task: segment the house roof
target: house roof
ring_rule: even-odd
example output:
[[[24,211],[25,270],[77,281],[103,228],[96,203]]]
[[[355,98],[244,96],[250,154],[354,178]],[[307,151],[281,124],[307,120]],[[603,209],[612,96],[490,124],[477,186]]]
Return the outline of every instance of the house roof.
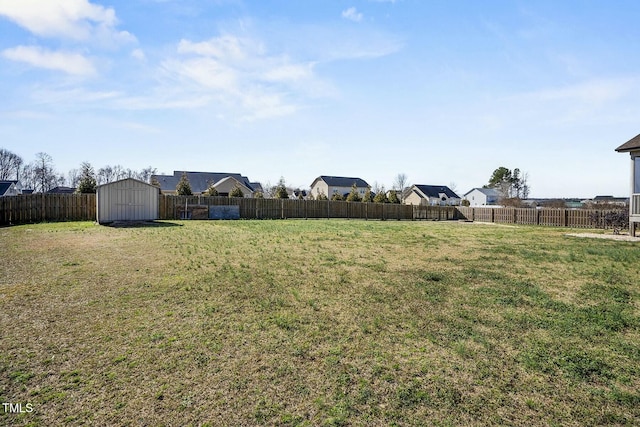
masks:
[[[639,134],[622,145],[615,149],[615,151],[620,152],[626,152],[636,150],[640,150],[640,134]]]
[[[7,192],[15,182],[11,181],[0,181],[0,196],[6,195],[4,194],[7,193]]]
[[[487,196],[492,196],[497,197],[499,196],[499,192],[494,188],[474,188],[463,195],[465,196],[465,197],[472,192],[477,190]]]
[[[46,193],[49,194],[70,194],[75,193],[76,189],[76,188],[67,187],[63,186],[59,186],[54,188],[47,191]]]
[[[252,188],[248,187],[245,182],[239,180],[232,176],[227,176],[214,184],[214,187],[217,187],[228,181],[232,181],[236,183],[233,185],[239,185],[240,187],[244,187],[244,189],[251,191],[253,191]]]
[[[185,171],[191,187],[192,192],[197,193],[201,193],[206,191],[210,184],[215,184],[228,177],[232,177],[252,191],[256,191],[247,178],[238,173],[195,172]],[[152,179],[156,179],[160,185],[161,190],[168,192],[175,191],[179,181],[184,171],[174,171],[174,175],[152,175]]]
[[[367,182],[360,178],[354,177],[347,177],[325,176],[321,176],[316,178],[310,187],[313,187],[318,180],[324,181],[328,185],[334,187],[351,187],[355,183],[357,188],[364,187],[368,187],[369,185]]]
[[[461,198],[447,186],[435,185],[413,185],[414,192],[417,189],[427,197],[434,198],[439,198],[441,194],[445,194],[447,198]]]

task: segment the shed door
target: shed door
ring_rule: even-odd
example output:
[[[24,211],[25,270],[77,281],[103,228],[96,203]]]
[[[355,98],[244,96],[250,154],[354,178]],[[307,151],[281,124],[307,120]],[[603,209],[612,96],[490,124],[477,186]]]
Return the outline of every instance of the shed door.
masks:
[[[145,220],[153,217],[149,211],[146,201],[148,192],[146,188],[134,187],[116,188],[116,199],[115,208],[116,216],[115,220]]]

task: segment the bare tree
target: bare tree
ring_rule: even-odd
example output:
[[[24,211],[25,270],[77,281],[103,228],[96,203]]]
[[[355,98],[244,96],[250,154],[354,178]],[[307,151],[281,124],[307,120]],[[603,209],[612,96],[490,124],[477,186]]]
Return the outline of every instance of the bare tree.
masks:
[[[69,187],[75,188],[77,185],[80,179],[80,174],[79,170],[74,168],[75,169],[71,169],[68,173],[66,182],[68,183]]]
[[[60,182],[60,178],[55,171],[52,158],[49,154],[42,152],[36,153],[36,159],[33,165],[33,170],[35,177],[35,191],[43,193],[55,187]],[[64,177],[61,178],[64,182]]]
[[[33,164],[25,164],[21,169],[20,174],[20,178],[22,185],[24,189],[35,189],[37,183]]]
[[[401,203],[405,202],[404,201],[404,193],[409,184],[408,183],[408,176],[404,173],[399,173],[395,178],[393,188],[398,196]]]
[[[151,176],[157,173],[157,169],[150,166],[146,167],[148,168],[144,168],[137,174],[137,178],[142,181],[150,183],[151,181]]]
[[[96,177],[98,185],[105,184],[113,181],[114,179],[114,172],[112,167],[108,165],[106,165],[98,170],[97,172],[97,176]]]
[[[23,163],[23,159],[16,154],[10,151],[0,147],[0,180],[19,179],[19,174],[21,167]]]

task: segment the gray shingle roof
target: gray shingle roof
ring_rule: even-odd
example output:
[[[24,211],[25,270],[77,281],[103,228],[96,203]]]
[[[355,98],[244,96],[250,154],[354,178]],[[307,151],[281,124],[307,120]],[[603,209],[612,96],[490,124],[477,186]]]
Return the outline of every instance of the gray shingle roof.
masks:
[[[248,178],[236,173],[195,172],[191,172],[187,171],[186,173],[193,193],[200,193],[205,192],[211,183],[215,184],[222,179],[229,177],[233,177],[254,192],[255,190]],[[152,175],[152,179],[155,178],[159,183],[162,191],[175,191],[179,181],[182,175],[183,171],[174,171],[174,175]]]
[[[499,195],[499,191],[494,188],[474,188],[466,193],[465,192],[465,196],[472,192],[472,191],[477,190],[486,195],[487,196],[491,196],[498,197]]]
[[[369,184],[361,178],[349,177],[324,176],[323,176],[318,177],[323,180],[327,185],[335,187],[351,187],[355,183],[357,187],[367,187]]]
[[[12,183],[11,181],[0,181],[0,196],[4,195],[8,190],[11,187]]]
[[[640,134],[639,134],[622,145],[618,147],[615,151],[620,152],[625,152],[640,149]]]
[[[415,185],[416,188],[429,197],[438,198],[440,197],[440,193],[444,193],[448,198],[461,198],[447,186],[433,185]]]

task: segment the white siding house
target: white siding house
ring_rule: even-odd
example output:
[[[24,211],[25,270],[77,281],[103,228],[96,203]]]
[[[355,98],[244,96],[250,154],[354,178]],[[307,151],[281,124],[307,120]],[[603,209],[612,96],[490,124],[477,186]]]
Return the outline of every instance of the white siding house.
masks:
[[[100,224],[118,221],[138,221],[157,220],[159,216],[159,196],[160,192],[158,188],[144,182],[131,178],[121,180],[98,186],[96,191],[97,215],[97,220]]]
[[[464,199],[469,201],[471,207],[497,205],[499,198],[499,193],[496,189],[488,188],[475,188],[464,194]]]

